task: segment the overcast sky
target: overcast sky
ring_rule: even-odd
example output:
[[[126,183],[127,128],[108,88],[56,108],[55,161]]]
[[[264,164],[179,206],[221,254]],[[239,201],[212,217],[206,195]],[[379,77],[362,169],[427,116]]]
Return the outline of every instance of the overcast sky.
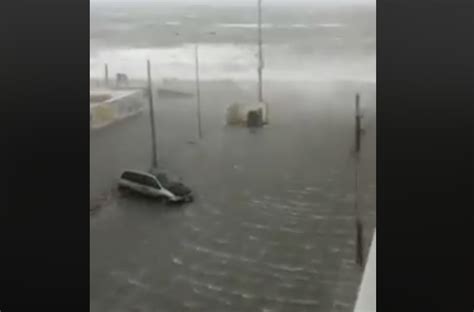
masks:
[[[258,0],[90,0],[91,3],[104,3],[139,2],[162,3],[173,3],[196,4],[211,4],[215,5],[236,4],[256,4]],[[319,4],[330,5],[351,5],[364,4],[375,5],[377,0],[263,0],[264,5],[279,4],[310,4],[315,5]]]

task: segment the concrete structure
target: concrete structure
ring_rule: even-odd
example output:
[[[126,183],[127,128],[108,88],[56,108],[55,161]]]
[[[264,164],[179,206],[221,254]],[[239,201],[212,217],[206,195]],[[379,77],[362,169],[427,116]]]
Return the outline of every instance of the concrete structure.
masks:
[[[143,90],[139,89],[125,89],[121,90],[103,89],[97,89],[93,90],[90,90],[90,129],[97,129],[102,128],[115,122],[142,112],[146,103]]]
[[[372,241],[370,249],[369,254],[358,295],[354,312],[376,312],[376,235],[375,230]]]
[[[263,120],[266,120],[266,107],[264,103],[257,103],[253,104],[245,103],[234,103],[228,107],[226,119],[228,125],[243,126],[247,125],[248,112],[253,111],[261,111],[263,115]]]

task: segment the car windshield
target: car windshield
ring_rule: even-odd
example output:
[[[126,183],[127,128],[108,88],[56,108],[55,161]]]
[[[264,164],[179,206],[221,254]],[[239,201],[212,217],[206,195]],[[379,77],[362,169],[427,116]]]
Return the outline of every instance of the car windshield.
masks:
[[[168,176],[164,173],[159,173],[155,175],[156,177],[159,181],[162,186],[165,187],[165,188],[170,186],[173,182],[174,181],[170,180]]]

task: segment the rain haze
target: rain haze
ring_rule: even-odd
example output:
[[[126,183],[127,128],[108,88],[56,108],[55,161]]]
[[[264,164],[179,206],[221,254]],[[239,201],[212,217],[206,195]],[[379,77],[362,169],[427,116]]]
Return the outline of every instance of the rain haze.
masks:
[[[91,95],[90,170],[90,311],[286,311],[353,311],[375,224],[376,52],[376,1],[359,0],[319,1],[262,0],[261,46],[259,50],[257,1],[191,0],[172,1],[90,0],[90,91]],[[178,205],[124,190],[122,173],[127,170],[149,174],[152,167],[174,177],[192,191],[193,201]],[[259,65],[262,69],[262,79],[259,85]]]

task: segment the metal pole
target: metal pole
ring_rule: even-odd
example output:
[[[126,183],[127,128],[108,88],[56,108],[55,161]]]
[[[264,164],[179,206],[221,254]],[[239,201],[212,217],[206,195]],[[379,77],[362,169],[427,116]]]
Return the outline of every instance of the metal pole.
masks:
[[[151,69],[150,60],[147,60],[147,65],[148,87],[148,93],[149,101],[150,117],[151,127],[152,149],[152,169],[157,168],[158,164],[157,157],[156,134],[155,127],[154,113],[153,96],[153,91],[151,75]]]
[[[262,21],[261,10],[262,0],[258,0],[258,45],[259,51],[258,49],[259,57],[258,76],[259,76],[258,97],[259,102],[263,102],[262,78],[263,72],[262,74],[263,68],[263,62],[262,41]]]
[[[354,205],[355,215],[356,237],[356,263],[362,268],[364,264],[364,257],[363,248],[364,250],[363,241],[363,226],[362,222],[360,218],[360,213],[358,204],[359,202],[359,195],[358,197],[359,189],[359,155],[360,154],[356,153],[355,158],[355,186]]]
[[[201,140],[202,136],[201,115],[201,111],[200,92],[200,87],[199,66],[199,58],[198,45],[196,42],[195,49],[195,57],[196,85],[196,89],[197,109],[197,114],[198,132],[198,136]]]
[[[262,0],[258,0],[258,38],[259,56],[258,77],[259,81],[258,94],[258,99],[259,103],[260,103],[264,102],[263,97],[263,69],[264,65],[263,54],[262,27]],[[269,107],[268,103],[265,102],[265,123],[268,124],[269,122]]]
[[[361,120],[360,107],[360,96],[357,92],[356,96],[355,111],[355,189],[355,203],[354,207],[355,211],[356,231],[356,263],[362,268],[364,264],[363,241],[363,226],[362,222],[360,218],[360,213],[358,205],[359,201],[358,195],[359,191],[359,164],[360,154],[359,156],[361,141],[361,125],[360,118]]]
[[[361,120],[360,109],[360,96],[357,92],[356,97],[356,104],[355,125],[355,150],[357,154],[360,150],[361,138],[361,125],[360,118]]]
[[[104,68],[105,72],[105,86],[108,87],[109,85],[109,79],[108,64],[105,64]]]

